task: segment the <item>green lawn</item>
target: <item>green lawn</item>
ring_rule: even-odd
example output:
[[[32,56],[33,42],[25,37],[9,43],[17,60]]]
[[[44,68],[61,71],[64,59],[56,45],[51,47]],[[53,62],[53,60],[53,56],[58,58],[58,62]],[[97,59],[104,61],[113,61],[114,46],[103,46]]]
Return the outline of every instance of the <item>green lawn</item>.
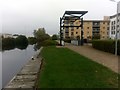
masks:
[[[118,84],[118,79],[117,81],[118,74],[117,74],[113,72],[107,68],[95,62],[94,62],[87,58],[78,54],[77,53],[70,50],[66,48],[47,47],[46,47],[44,47],[41,53],[42,57],[44,58],[44,62],[42,68],[39,75],[38,86],[40,88],[116,88]]]

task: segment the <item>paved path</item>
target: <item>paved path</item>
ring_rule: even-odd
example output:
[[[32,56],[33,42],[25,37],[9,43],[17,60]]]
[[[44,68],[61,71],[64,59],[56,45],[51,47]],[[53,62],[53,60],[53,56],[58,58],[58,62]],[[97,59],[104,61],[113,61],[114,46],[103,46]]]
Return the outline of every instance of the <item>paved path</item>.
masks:
[[[119,63],[120,65],[120,61],[119,62],[117,61],[120,60],[120,56],[119,58],[118,56],[116,56],[113,54],[108,53],[98,50],[97,50],[93,48],[92,47],[91,45],[77,46],[75,46],[71,44],[66,43],[65,46],[66,47],[74,51],[79,53],[80,54],[93,60],[94,61],[99,63],[109,68],[113,71],[118,73],[119,69],[118,71],[118,64]]]

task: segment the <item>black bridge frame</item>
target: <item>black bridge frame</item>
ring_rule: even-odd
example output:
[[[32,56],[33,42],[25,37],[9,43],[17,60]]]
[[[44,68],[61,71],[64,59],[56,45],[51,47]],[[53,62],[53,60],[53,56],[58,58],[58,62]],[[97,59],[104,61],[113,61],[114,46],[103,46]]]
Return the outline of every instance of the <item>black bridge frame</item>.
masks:
[[[83,17],[82,16],[86,14],[88,11],[65,11],[65,12],[62,18],[60,16],[60,44],[62,47],[63,33],[63,28],[65,27],[69,28],[70,27],[79,27],[77,28],[81,27],[81,47],[83,44]],[[82,23],[78,26],[75,26],[71,25],[73,26],[67,25],[69,26],[64,25],[64,21],[66,20],[70,20],[68,21],[75,22],[76,20],[80,20],[81,22]]]

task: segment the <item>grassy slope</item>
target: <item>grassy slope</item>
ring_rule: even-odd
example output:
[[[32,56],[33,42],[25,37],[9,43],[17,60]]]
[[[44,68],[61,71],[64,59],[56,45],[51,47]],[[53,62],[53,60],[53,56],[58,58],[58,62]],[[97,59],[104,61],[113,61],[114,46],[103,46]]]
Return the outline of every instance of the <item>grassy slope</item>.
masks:
[[[94,62],[87,58],[78,54],[77,53],[70,50],[66,48],[61,48],[49,47],[45,47],[42,51],[42,55],[44,58],[44,65],[39,77],[39,81],[38,84],[40,88],[106,88],[117,87],[117,79],[118,75],[113,72],[105,67],[99,64]]]

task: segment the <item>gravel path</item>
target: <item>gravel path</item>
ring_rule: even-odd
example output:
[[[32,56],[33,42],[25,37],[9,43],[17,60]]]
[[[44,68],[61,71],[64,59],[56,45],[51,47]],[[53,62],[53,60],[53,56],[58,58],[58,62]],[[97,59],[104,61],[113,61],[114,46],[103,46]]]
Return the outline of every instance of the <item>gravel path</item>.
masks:
[[[117,61],[120,60],[120,56],[116,56],[113,54],[105,52],[98,50],[97,50],[93,48],[92,47],[91,45],[77,46],[75,46],[71,44],[66,43],[65,46],[66,47],[80,54],[93,60],[94,61],[99,63],[109,68],[113,71],[118,73],[119,72],[118,68],[118,64],[120,64],[120,62]]]

